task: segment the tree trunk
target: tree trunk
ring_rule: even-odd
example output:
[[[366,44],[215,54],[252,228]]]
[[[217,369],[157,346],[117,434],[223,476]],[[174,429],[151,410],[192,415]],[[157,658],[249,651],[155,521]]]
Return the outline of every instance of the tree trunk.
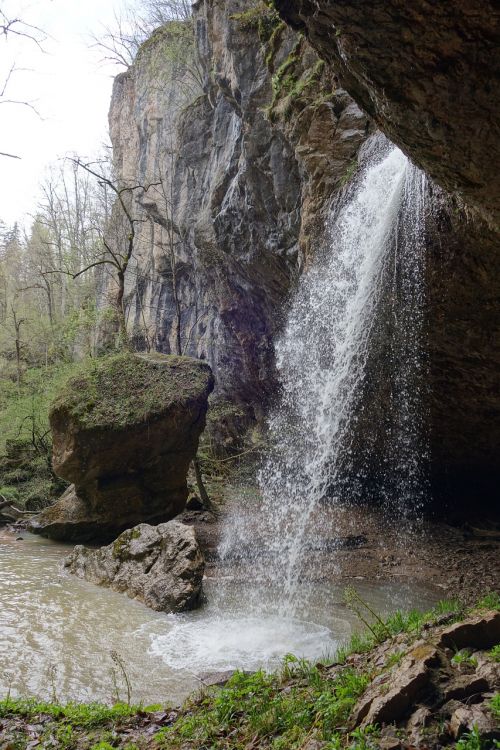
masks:
[[[202,476],[201,467],[197,456],[193,461],[194,472],[200,498],[204,507],[208,510],[212,510],[212,504],[208,494],[205,487]]]

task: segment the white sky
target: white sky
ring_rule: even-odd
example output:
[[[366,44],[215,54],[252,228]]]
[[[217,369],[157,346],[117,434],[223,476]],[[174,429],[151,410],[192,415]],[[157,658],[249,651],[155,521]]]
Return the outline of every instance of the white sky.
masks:
[[[120,72],[118,66],[102,63],[102,54],[92,46],[91,33],[99,34],[103,25],[112,25],[114,11],[119,9],[123,0],[0,0],[0,7],[9,18],[18,17],[43,29],[47,36],[41,52],[32,41],[12,38],[0,39],[0,89],[12,62],[24,70],[16,72],[11,78],[4,99],[15,99],[33,102],[42,117],[22,105],[0,104],[0,151],[20,155],[20,160],[0,156],[0,218],[9,225],[17,220],[26,221],[26,215],[36,210],[38,185],[48,164],[73,151],[92,158],[99,150],[102,143],[107,142],[107,119],[113,76]]]

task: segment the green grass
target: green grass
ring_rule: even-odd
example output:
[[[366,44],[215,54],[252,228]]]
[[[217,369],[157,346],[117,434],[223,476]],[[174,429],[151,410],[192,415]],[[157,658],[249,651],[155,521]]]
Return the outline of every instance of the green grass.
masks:
[[[18,699],[8,698],[0,701],[0,718],[5,718],[14,715],[21,716],[31,721],[41,714],[47,715],[56,721],[74,728],[93,728],[134,715],[140,709],[122,703],[118,703],[111,707],[96,703],[85,704],[81,703],[69,703],[65,705],[49,702],[39,701],[32,699]]]
[[[473,667],[477,667],[477,659],[472,656],[469,649],[461,649],[455,653],[451,660],[452,664],[457,665],[467,665]]]
[[[500,611],[500,594],[496,592],[489,592],[480,599],[477,605],[478,608],[483,609],[488,609]]]
[[[375,619],[370,614],[370,609],[363,615],[362,608],[366,604],[360,599],[358,605],[361,621],[366,621],[369,626],[365,632],[361,633],[355,632],[348,641],[340,646],[335,656],[337,662],[344,663],[351,654],[356,653],[362,654],[368,652],[388,638],[404,633],[417,638],[422,633],[423,627],[430,624],[443,615],[450,615],[450,622],[460,620],[465,613],[464,608],[457,600],[443,600],[439,602],[430,610],[423,612],[416,610],[405,612],[398,610],[383,620],[381,618]],[[484,609],[490,609],[483,602],[490,601],[486,596],[478,606]]]
[[[161,730],[156,737],[160,747],[168,750],[182,747],[187,740],[197,747],[206,747],[215,750],[238,750],[245,747],[252,738],[273,750],[298,750],[310,736],[330,744],[337,728],[346,722],[356,701],[368,684],[369,676],[347,667],[333,679],[327,678],[322,670],[306,661],[289,655],[284,660],[281,670],[273,674],[261,671],[248,675],[241,672],[235,673],[223,688],[207,692],[199,699],[186,707],[186,713],[172,726]],[[336,742],[325,747],[337,747]]]
[[[491,711],[493,715],[496,719],[500,720],[500,693],[495,693],[491,699],[489,705]]]

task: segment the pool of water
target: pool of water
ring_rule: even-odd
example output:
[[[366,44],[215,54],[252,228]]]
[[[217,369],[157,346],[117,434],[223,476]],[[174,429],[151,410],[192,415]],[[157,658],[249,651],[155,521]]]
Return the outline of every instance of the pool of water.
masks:
[[[308,610],[298,618],[285,617],[270,613],[264,602],[258,615],[245,611],[249,584],[218,572],[204,581],[206,603],[197,611],[180,615],[169,615],[155,612],[121,594],[98,587],[69,575],[62,569],[61,560],[72,548],[24,533],[22,542],[0,534],[0,697],[8,693],[66,700],[96,700],[110,702],[126,697],[123,675],[112,658],[113,651],[118,654],[132,685],[133,702],[175,704],[203,683],[208,673],[239,668],[250,670],[275,665],[285,653],[293,653],[313,659],[332,654],[339,642],[347,638],[358,623],[342,602],[342,589],[333,585],[308,583]],[[436,599],[431,592],[399,584],[367,585],[359,582],[358,591],[383,613],[398,607],[427,606]],[[280,591],[268,592],[271,599],[279,598]]]

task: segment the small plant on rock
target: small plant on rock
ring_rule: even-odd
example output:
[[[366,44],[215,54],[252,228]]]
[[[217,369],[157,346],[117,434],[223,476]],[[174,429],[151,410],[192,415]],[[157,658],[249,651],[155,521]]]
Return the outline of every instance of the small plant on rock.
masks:
[[[488,653],[488,654],[492,660],[498,663],[500,663],[500,644],[498,644],[492,648]]]
[[[477,667],[477,659],[471,655],[470,649],[461,649],[455,653],[451,660],[451,663],[457,666],[464,665],[473,667]]]

